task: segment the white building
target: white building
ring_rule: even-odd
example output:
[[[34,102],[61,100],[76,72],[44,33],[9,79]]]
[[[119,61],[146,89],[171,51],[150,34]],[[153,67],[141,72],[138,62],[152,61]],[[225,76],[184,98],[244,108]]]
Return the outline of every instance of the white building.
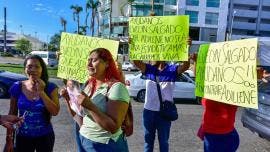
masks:
[[[16,41],[22,38],[24,38],[28,40],[29,40],[32,45],[32,50],[42,50],[44,46],[45,43],[36,38],[33,37],[29,35],[18,34],[10,32],[7,32],[6,37],[6,47],[8,51],[15,50],[15,45]],[[4,32],[2,32],[4,31],[0,32],[0,50],[4,50]]]
[[[183,14],[190,15],[190,33],[189,33],[193,41],[193,45],[191,49],[191,50],[195,51],[199,48],[199,44],[211,42],[217,42],[224,41],[225,39],[227,24],[227,18],[228,12],[229,0],[178,0],[178,7],[177,14]]]
[[[270,37],[270,0],[230,0],[229,10],[228,25],[228,32],[233,34],[228,38],[234,39],[238,39],[257,36],[266,37]]]

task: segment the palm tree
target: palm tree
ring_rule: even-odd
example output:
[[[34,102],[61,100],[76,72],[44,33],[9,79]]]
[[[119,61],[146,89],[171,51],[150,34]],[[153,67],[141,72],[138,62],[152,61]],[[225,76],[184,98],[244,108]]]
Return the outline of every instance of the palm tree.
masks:
[[[99,25],[99,19],[97,17],[97,13],[98,15],[97,11],[98,12],[97,8],[99,7],[100,3],[99,1],[89,0],[87,0],[86,6],[86,10],[90,9],[92,10],[91,13],[91,22],[90,26],[91,32],[92,37],[94,34],[95,21],[96,17]],[[88,17],[88,16],[89,15],[85,16]]]
[[[71,9],[73,10],[73,20],[76,21],[77,21],[77,33],[81,32],[79,31],[80,29],[80,16],[79,15],[82,10],[83,12],[83,8],[81,6],[77,5],[71,5],[70,8]]]
[[[66,32],[66,27],[67,21],[62,17],[60,17],[60,21],[62,28],[63,26],[63,31]]]
[[[78,34],[82,35],[86,35],[87,30],[88,26],[80,26],[80,28],[79,26],[80,30]]]

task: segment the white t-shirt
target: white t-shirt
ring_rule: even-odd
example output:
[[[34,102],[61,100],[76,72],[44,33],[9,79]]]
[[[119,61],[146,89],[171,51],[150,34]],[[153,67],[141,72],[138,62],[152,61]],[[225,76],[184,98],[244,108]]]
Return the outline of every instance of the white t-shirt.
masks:
[[[147,79],[146,82],[146,91],[144,108],[148,110],[155,111],[159,111],[160,109],[160,103],[157,89],[155,77],[155,74],[157,74],[159,81],[161,92],[162,97],[163,101],[167,100],[168,101],[173,101],[173,91],[175,87],[175,83],[177,76],[177,70],[178,66],[176,65],[170,65],[166,64],[165,68],[161,71],[158,71],[158,69],[156,67],[149,64],[147,64],[146,67],[145,75]]]

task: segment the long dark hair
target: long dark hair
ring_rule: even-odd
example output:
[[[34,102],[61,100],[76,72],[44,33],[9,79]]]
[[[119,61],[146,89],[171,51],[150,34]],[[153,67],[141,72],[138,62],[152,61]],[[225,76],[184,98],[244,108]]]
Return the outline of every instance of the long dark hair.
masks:
[[[24,61],[24,70],[26,67],[27,61],[30,59],[37,59],[39,62],[42,68],[41,78],[45,83],[47,85],[49,77],[48,78],[48,73],[47,68],[45,63],[41,57],[37,55],[31,55],[27,57]]]

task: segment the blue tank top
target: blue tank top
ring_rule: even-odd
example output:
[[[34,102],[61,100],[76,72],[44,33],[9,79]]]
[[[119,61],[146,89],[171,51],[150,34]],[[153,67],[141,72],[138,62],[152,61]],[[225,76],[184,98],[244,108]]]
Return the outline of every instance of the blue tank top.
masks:
[[[19,129],[17,134],[21,136],[34,137],[44,136],[53,132],[53,128],[51,123],[47,120],[46,115],[46,111],[45,106],[41,98],[36,101],[32,101],[28,100],[24,93],[21,90],[21,82],[15,82],[11,87],[9,91],[9,92],[11,96],[16,98],[17,100],[17,104],[19,115],[19,116],[23,116],[23,114],[27,111],[24,122]],[[45,92],[49,95],[51,94],[53,90],[58,87],[54,84],[49,82],[47,85],[47,88]]]

